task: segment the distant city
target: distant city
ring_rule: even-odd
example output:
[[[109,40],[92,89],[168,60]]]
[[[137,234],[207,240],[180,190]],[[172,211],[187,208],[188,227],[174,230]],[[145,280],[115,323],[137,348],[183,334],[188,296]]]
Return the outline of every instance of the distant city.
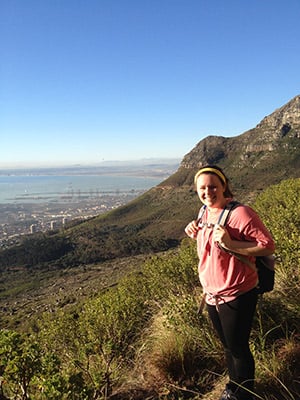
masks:
[[[54,231],[91,218],[123,205],[127,203],[143,193],[145,191],[133,191],[127,192],[123,192],[111,194],[102,194],[83,197],[77,199],[71,196],[63,202],[43,203],[0,204],[0,248],[2,249],[19,243],[25,235],[33,234],[39,232]]]
[[[134,163],[94,167],[82,167],[78,166],[62,168],[54,168],[7,170],[0,170],[0,176],[7,177],[2,180],[3,190],[7,185],[7,179],[17,176],[58,176],[58,180],[64,176],[81,176],[84,182],[89,182],[90,176],[99,176],[98,180],[103,184],[104,180],[100,177],[109,175],[123,180],[119,182],[126,183],[126,178],[131,186],[106,190],[68,190],[61,196],[54,193],[48,194],[49,184],[44,193],[35,194],[27,193],[10,200],[0,202],[0,249],[19,244],[24,236],[47,231],[55,231],[94,217],[126,204],[160,182],[175,172],[179,164],[175,159],[168,162],[164,161],[148,163]],[[138,177],[135,181],[133,177]],[[134,183],[138,186],[133,187]]]
[[[5,248],[15,244],[19,244],[21,239],[25,235],[59,229],[75,223],[81,221],[94,217],[100,214],[121,206],[143,193],[143,191],[130,191],[130,192],[111,195],[107,194],[75,200],[74,198],[70,198],[70,200],[63,203],[34,203],[12,204],[0,204],[0,248]]]

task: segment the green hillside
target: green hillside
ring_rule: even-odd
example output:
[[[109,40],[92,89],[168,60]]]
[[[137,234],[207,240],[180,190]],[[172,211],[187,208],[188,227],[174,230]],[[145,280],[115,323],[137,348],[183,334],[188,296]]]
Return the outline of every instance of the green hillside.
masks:
[[[201,293],[196,271],[197,259],[194,243],[184,237],[184,227],[197,213],[200,205],[193,187],[193,178],[196,171],[207,163],[217,164],[224,168],[230,179],[237,198],[255,207],[274,236],[277,247],[276,287],[272,293],[266,295],[258,310],[251,342],[257,363],[257,387],[260,395],[256,398],[266,400],[299,400],[299,361],[300,354],[299,329],[299,268],[300,250],[299,246],[300,146],[300,95],[265,118],[255,128],[236,137],[229,138],[210,136],[201,141],[184,157],[178,171],[160,184],[126,205],[108,213],[58,231],[24,237],[22,244],[0,251],[0,397],[4,400],[15,398],[42,400],[105,400],[168,400],[199,399],[216,400],[224,384],[224,363],[220,346],[212,332],[206,315],[197,316],[197,308]]]
[[[251,203],[261,191],[270,185],[278,183],[285,179],[300,177],[300,96],[297,96],[288,103],[265,118],[254,128],[236,137],[225,138],[220,136],[209,136],[198,143],[183,159],[177,171],[163,182],[132,202],[109,213],[59,232],[26,237],[21,245],[0,252],[0,260],[1,270],[13,267],[42,268],[62,268],[141,254],[149,254],[175,247],[180,243],[186,223],[195,217],[200,205],[194,192],[193,179],[195,172],[205,164],[217,164],[225,169],[239,201]]]
[[[3,399],[18,398],[40,400],[44,399],[113,400],[168,400],[199,399],[213,400],[219,397],[225,383],[225,366],[221,346],[213,332],[206,313],[198,315],[197,310],[201,295],[197,274],[197,258],[195,244],[191,239],[185,239],[178,249],[157,256],[153,256],[131,268],[132,272],[122,276],[112,284],[91,291],[90,296],[81,297],[79,284],[72,289],[63,286],[60,296],[68,296],[69,304],[61,303],[31,317],[19,331],[0,329],[0,353],[1,395]],[[299,339],[300,311],[298,298],[300,279],[299,261],[300,257],[300,211],[298,204],[300,193],[300,179],[290,179],[268,189],[258,196],[254,206],[272,233],[277,246],[276,282],[274,291],[264,296],[258,307],[250,343],[256,360],[256,390],[255,399],[270,400],[298,400],[300,395],[299,371],[300,343]]]

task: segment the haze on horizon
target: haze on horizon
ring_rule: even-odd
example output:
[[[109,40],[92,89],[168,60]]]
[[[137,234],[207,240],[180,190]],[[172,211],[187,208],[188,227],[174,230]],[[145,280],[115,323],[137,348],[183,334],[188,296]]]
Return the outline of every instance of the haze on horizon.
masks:
[[[14,163],[10,164],[0,163],[0,170],[11,170],[52,169],[69,169],[73,168],[82,169],[88,168],[115,167],[133,167],[131,168],[156,165],[179,165],[182,159],[176,158],[145,158],[147,159],[131,160],[111,160],[103,161],[96,163],[83,163],[67,164],[59,163],[55,164],[47,163],[39,163],[41,164],[33,163]]]
[[[296,0],[285,2],[273,0],[247,2],[214,0],[209,2],[192,0],[187,3],[183,0],[154,0],[150,2],[131,0],[125,2],[92,0],[86,1],[41,2],[36,0],[2,0],[0,6],[0,111],[0,168],[53,167],[75,165],[91,165],[111,160],[123,161],[164,158],[181,160],[201,139],[210,135],[236,136],[256,126],[264,117],[283,105],[299,93],[300,47],[300,32],[299,28],[300,2]]]

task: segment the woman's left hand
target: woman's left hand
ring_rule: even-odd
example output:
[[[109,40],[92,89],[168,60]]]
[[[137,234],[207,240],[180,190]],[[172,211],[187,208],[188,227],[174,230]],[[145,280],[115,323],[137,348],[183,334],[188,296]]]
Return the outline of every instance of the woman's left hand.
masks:
[[[228,249],[230,248],[231,238],[228,232],[225,227],[217,224],[214,226],[213,235],[213,240],[214,242],[218,242],[221,246],[226,248]]]

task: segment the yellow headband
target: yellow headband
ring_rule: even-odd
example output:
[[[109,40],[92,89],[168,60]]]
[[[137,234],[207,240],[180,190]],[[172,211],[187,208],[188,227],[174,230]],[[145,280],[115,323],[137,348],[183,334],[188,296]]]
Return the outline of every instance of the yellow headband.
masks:
[[[226,179],[223,173],[217,169],[209,167],[208,167],[201,169],[197,172],[194,179],[195,184],[200,174],[207,172],[211,172],[219,176],[221,180],[222,180],[225,185],[226,183]]]

